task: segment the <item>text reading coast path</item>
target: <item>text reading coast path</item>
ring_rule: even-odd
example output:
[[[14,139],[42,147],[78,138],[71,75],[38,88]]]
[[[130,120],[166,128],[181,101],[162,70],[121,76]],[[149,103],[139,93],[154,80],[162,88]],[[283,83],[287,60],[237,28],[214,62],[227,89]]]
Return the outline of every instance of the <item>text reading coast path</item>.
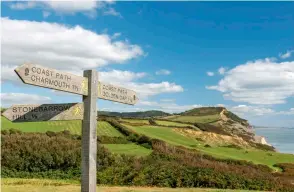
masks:
[[[24,83],[53,89],[87,96],[88,94],[88,79],[84,77],[75,75],[69,73],[63,72],[37,65],[31,64],[25,64],[15,69],[15,71]],[[132,105],[136,103],[138,99],[135,92],[131,90],[106,83],[98,81],[98,98],[117,102]]]

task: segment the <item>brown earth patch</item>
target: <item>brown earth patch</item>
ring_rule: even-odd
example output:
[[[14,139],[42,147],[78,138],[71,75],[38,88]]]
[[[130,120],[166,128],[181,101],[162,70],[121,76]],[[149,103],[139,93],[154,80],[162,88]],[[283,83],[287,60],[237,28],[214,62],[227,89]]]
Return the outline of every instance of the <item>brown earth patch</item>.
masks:
[[[236,145],[243,148],[250,148],[250,144],[241,138],[237,136],[230,136],[222,135],[214,133],[201,131],[197,131],[192,129],[179,128],[175,129],[172,130],[180,134],[191,138],[199,139],[203,140],[206,143],[212,146],[219,146]]]

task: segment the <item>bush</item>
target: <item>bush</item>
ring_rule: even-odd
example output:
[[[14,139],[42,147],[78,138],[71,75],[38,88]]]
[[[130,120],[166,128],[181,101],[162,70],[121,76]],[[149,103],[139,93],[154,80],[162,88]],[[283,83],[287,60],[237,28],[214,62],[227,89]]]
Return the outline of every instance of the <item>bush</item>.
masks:
[[[149,124],[152,125],[156,126],[157,125],[156,121],[152,118],[149,119]]]
[[[102,136],[98,136],[97,139],[98,142],[104,144],[126,144],[130,142],[125,138],[121,137],[116,137]]]
[[[234,148],[239,150],[243,148],[239,146],[234,144],[230,144],[230,145],[223,146],[229,148]]]
[[[225,131],[220,127],[215,126],[213,125],[200,123],[196,123],[193,125],[199,128],[199,129],[203,131],[217,133],[217,134],[228,135],[230,136],[230,134]]]
[[[151,140],[153,152],[150,156],[140,158],[131,156],[110,154],[107,150],[99,145],[97,147],[97,183],[108,185],[128,185],[147,186],[170,187],[202,187],[232,189],[268,190],[277,191],[293,191],[293,186],[291,181],[294,164],[278,164],[285,172],[274,175],[269,167],[261,165],[255,165],[246,161],[240,161],[228,159],[218,159],[187,148],[171,146],[160,140],[154,139]],[[2,151],[1,155],[2,177],[35,178],[66,179],[74,179],[79,180],[81,176],[81,141],[60,133],[55,136],[49,136],[43,133],[26,133],[22,134],[18,134],[0,135],[4,138],[1,143]],[[148,138],[141,137],[142,142],[146,140],[149,142]],[[149,146],[149,143],[141,143],[142,146]]]
[[[256,143],[250,142],[250,145],[258,149],[260,149],[266,151],[275,151],[275,148],[273,146],[265,145],[260,143]]]

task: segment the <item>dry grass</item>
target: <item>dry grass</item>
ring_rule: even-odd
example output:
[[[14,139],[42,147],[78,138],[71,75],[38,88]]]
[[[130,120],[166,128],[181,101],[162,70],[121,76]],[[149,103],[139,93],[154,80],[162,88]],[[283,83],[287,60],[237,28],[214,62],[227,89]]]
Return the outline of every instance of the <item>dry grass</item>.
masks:
[[[80,192],[80,184],[76,181],[47,180],[35,179],[2,179],[1,184],[2,182],[1,191],[6,192]],[[97,186],[97,191],[102,192],[227,192],[250,192],[247,190],[230,190],[226,189],[224,190],[216,189],[182,188],[177,188],[173,189],[169,188],[164,188],[142,187],[133,187],[101,186]]]
[[[200,131],[196,131],[192,129],[178,128],[176,129],[172,129],[176,132],[179,133],[184,136],[197,139],[201,139],[202,140],[206,143],[212,146],[224,146],[231,145],[231,144],[239,146],[243,148],[250,148],[250,145],[240,137],[235,137],[217,134],[215,133]]]

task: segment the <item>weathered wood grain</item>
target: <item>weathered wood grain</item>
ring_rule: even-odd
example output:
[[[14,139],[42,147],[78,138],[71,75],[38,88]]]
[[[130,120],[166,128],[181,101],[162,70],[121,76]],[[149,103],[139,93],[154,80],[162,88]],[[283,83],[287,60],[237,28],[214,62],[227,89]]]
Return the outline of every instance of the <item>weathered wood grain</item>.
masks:
[[[63,104],[34,104],[18,105],[14,105],[7,109],[2,115],[12,122],[29,122],[46,121],[69,120],[82,120],[83,118],[83,114],[84,110],[83,105],[82,103],[67,103]]]
[[[33,64],[25,64],[16,68],[15,71],[17,74],[25,84],[28,84],[43,87],[49,88],[62,91],[67,92],[73,93],[81,95],[86,95],[88,94],[87,85],[87,78],[79,76],[49,68]]]
[[[82,126],[82,168],[81,189],[82,192],[96,192],[96,165],[97,143],[97,133],[96,135],[97,120],[96,122],[97,111],[96,107],[98,83],[98,74],[96,70],[85,70],[84,73],[84,77],[87,77],[89,81],[88,80],[89,96],[83,96],[84,110],[84,116]]]
[[[87,96],[88,94],[88,78],[79,76],[49,68],[33,64],[25,64],[16,68],[15,71],[17,74],[25,84],[28,84],[57,90]],[[136,92],[125,88],[98,81],[98,92],[97,97],[101,99],[108,100],[121,103],[130,105],[134,105],[138,101],[138,97],[136,96]]]

